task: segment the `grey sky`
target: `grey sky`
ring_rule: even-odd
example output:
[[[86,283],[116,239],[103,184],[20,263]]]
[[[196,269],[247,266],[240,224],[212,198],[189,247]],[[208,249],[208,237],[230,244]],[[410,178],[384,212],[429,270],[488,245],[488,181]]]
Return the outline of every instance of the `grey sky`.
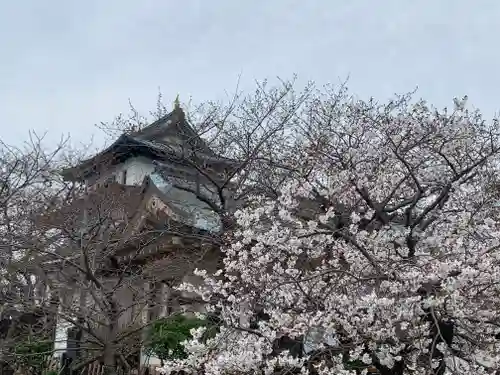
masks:
[[[383,99],[395,92],[406,92],[419,85],[419,95],[438,105],[448,105],[454,96],[468,94],[472,103],[489,117],[500,108],[500,51],[498,47],[500,32],[500,1],[462,0],[382,0],[374,1],[296,0],[196,0],[95,0],[79,1],[57,0],[2,1],[0,8],[0,87],[1,139],[17,144],[31,128],[41,133],[48,130],[51,140],[69,131],[74,140],[88,141],[92,134],[99,135],[94,123],[110,120],[121,111],[126,111],[128,97],[141,110],[153,109],[159,86],[169,102],[178,93],[185,99],[192,95],[196,102],[221,97],[225,90],[233,90],[241,72],[243,88],[252,88],[254,79],[279,76],[288,78],[296,72],[303,81],[312,79],[319,83],[336,82],[349,76],[351,92],[364,96],[373,96]]]

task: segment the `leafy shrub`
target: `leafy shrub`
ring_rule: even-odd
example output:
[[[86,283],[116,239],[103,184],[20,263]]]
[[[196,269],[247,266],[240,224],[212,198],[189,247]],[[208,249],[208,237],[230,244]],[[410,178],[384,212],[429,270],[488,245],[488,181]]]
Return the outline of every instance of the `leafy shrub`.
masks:
[[[183,359],[187,357],[184,348],[180,343],[191,338],[190,330],[194,328],[207,327],[205,338],[209,338],[215,334],[217,328],[214,324],[207,320],[203,320],[195,318],[190,318],[183,315],[174,315],[166,318],[159,319],[151,325],[148,334],[148,341],[147,350],[149,355],[153,354],[161,360],[178,359]]]
[[[26,341],[22,341],[14,347],[14,352],[17,364],[25,368],[30,368],[36,373],[42,373],[45,368],[47,358],[51,352],[53,343],[51,340],[41,339],[36,339],[30,336]]]

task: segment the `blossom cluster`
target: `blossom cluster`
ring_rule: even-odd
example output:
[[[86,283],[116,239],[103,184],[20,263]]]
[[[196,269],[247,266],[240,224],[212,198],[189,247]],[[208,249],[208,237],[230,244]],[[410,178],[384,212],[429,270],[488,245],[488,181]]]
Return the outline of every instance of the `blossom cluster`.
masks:
[[[215,338],[203,341],[200,332],[193,332],[193,339],[185,343],[188,359],[167,363],[163,371],[182,370],[193,373],[203,370],[205,374],[270,374],[283,370],[321,374],[365,374],[376,371],[394,374],[445,374],[460,370],[472,374],[491,374],[500,367],[500,237],[498,179],[499,173],[500,129],[497,123],[486,125],[477,113],[458,106],[452,114],[434,110],[420,103],[401,106],[395,114],[388,105],[385,112],[358,105],[355,120],[328,127],[317,124],[315,133],[302,136],[297,153],[312,161],[307,175],[297,173],[282,186],[278,198],[264,195],[256,197],[235,215],[238,225],[224,251],[224,268],[213,274],[201,270],[196,273],[204,279],[203,285],[181,285],[180,289],[199,293],[207,302],[207,312],[218,312],[224,324]],[[278,344],[283,337],[301,344],[300,354]]]

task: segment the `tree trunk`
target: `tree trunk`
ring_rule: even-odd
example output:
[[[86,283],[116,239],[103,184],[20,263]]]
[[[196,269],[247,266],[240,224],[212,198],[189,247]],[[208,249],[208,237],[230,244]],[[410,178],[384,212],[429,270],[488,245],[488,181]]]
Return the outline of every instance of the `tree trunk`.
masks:
[[[115,356],[114,348],[111,346],[106,345],[104,348],[104,353],[103,358],[104,360],[103,375],[117,375],[116,357]]]

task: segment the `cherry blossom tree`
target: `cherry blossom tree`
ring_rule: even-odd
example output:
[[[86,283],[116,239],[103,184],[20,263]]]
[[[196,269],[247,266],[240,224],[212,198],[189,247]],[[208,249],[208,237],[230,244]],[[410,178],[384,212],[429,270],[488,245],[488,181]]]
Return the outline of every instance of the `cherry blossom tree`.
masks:
[[[42,235],[35,227],[35,219],[40,213],[57,206],[73,189],[63,182],[58,172],[58,168],[66,157],[63,152],[68,150],[66,138],[49,148],[43,138],[31,132],[29,138],[16,146],[6,144],[0,140],[0,360],[2,366],[25,366],[29,363],[33,364],[45,359],[52,344],[51,339],[54,320],[52,315],[45,310],[55,302],[44,297],[45,285],[39,275],[38,255],[34,250],[34,244],[40,243]]]
[[[201,286],[183,284],[180,289],[198,294],[207,304],[207,314],[218,314],[222,326],[215,337],[206,340],[201,327],[192,331],[193,339],[183,343],[189,358],[168,362],[161,371],[215,374],[268,374],[288,371],[305,374],[494,374],[500,366],[500,266],[499,177],[500,127],[497,120],[486,121],[477,110],[469,109],[464,101],[455,100],[454,108],[439,110],[410,95],[397,96],[386,104],[371,100],[363,101],[350,97],[343,86],[339,91],[328,87],[320,91],[311,91],[298,109],[285,118],[287,126],[275,143],[269,142],[271,158],[266,158],[266,149],[262,148],[251,157],[267,165],[281,183],[271,190],[254,190],[234,216],[237,226],[229,233],[224,248],[224,267],[214,274],[201,270],[196,272],[205,280]]]

